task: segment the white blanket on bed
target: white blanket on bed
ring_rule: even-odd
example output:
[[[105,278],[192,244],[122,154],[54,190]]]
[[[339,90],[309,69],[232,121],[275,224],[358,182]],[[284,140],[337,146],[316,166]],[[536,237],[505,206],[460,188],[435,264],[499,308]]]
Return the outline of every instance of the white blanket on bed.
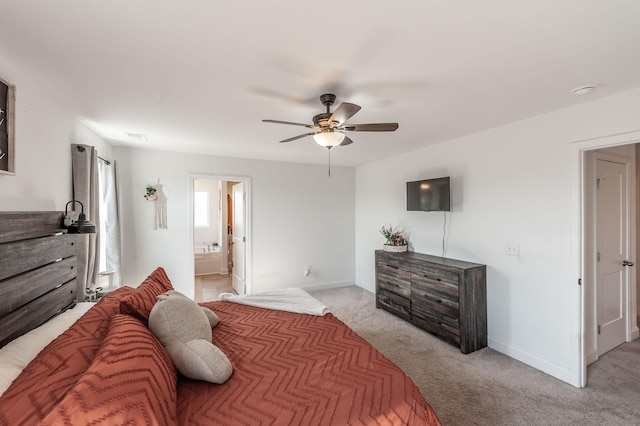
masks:
[[[270,309],[318,316],[322,316],[331,311],[328,307],[303,290],[298,288],[287,288],[289,289],[276,290],[255,295],[239,295],[228,293],[223,293],[219,295],[219,300],[253,306]]]
[[[30,362],[36,357],[39,352],[58,336],[64,332],[96,303],[80,302],[73,308],[68,310],[57,316],[35,329],[15,339],[0,349],[0,395],[3,394],[13,381]]]

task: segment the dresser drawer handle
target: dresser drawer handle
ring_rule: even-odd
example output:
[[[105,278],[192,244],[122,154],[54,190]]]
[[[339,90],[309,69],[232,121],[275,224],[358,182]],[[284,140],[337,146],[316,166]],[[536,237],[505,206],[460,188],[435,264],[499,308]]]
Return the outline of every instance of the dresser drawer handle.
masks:
[[[438,303],[442,303],[443,301],[440,299],[439,298],[436,302]]]
[[[441,280],[442,282],[442,279],[438,277],[434,277],[424,274],[426,275],[422,275],[426,278],[440,282]]]
[[[393,269],[399,269],[399,267],[394,265],[391,265],[387,264],[386,266]]]

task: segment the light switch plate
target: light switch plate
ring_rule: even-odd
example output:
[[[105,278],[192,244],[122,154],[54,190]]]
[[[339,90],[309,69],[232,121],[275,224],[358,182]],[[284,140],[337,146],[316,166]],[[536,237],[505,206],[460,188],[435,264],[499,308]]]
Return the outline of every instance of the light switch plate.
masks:
[[[511,242],[507,242],[506,244],[505,242],[505,254],[508,255],[515,256],[519,256],[519,244]]]

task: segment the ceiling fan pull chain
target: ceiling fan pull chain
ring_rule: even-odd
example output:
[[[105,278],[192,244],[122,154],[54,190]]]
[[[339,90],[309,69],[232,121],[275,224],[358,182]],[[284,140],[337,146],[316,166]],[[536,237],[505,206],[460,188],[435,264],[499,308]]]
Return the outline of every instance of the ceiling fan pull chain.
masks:
[[[328,165],[328,176],[331,177],[331,149],[328,149],[329,162]]]

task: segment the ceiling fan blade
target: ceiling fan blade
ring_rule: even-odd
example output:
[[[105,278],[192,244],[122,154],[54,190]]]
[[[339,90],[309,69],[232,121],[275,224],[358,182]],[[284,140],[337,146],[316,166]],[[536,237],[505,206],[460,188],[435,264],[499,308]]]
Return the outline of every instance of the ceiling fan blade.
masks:
[[[312,132],[308,133],[296,136],[283,140],[280,141],[280,143],[284,143],[293,141],[304,137],[314,135],[315,133],[316,132]]]
[[[309,124],[298,123],[285,121],[275,120],[262,120],[262,122],[269,123],[282,124],[291,125],[302,126],[310,128],[315,128],[316,126]]]
[[[342,102],[335,110],[330,118],[329,122],[334,123],[334,127],[341,125],[358,112],[362,108],[355,104],[350,103]]]
[[[339,130],[352,131],[394,131],[398,129],[398,123],[372,123],[370,124],[351,124],[344,126],[340,127]]]
[[[278,92],[267,88],[255,87],[248,88],[250,91],[259,95],[284,101],[301,105],[307,105],[312,103],[316,101],[316,97],[308,98],[302,98],[289,95],[285,93]]]
[[[352,141],[348,136],[345,136],[345,137],[341,143],[340,146],[343,146],[348,145],[353,143],[353,139]]]

